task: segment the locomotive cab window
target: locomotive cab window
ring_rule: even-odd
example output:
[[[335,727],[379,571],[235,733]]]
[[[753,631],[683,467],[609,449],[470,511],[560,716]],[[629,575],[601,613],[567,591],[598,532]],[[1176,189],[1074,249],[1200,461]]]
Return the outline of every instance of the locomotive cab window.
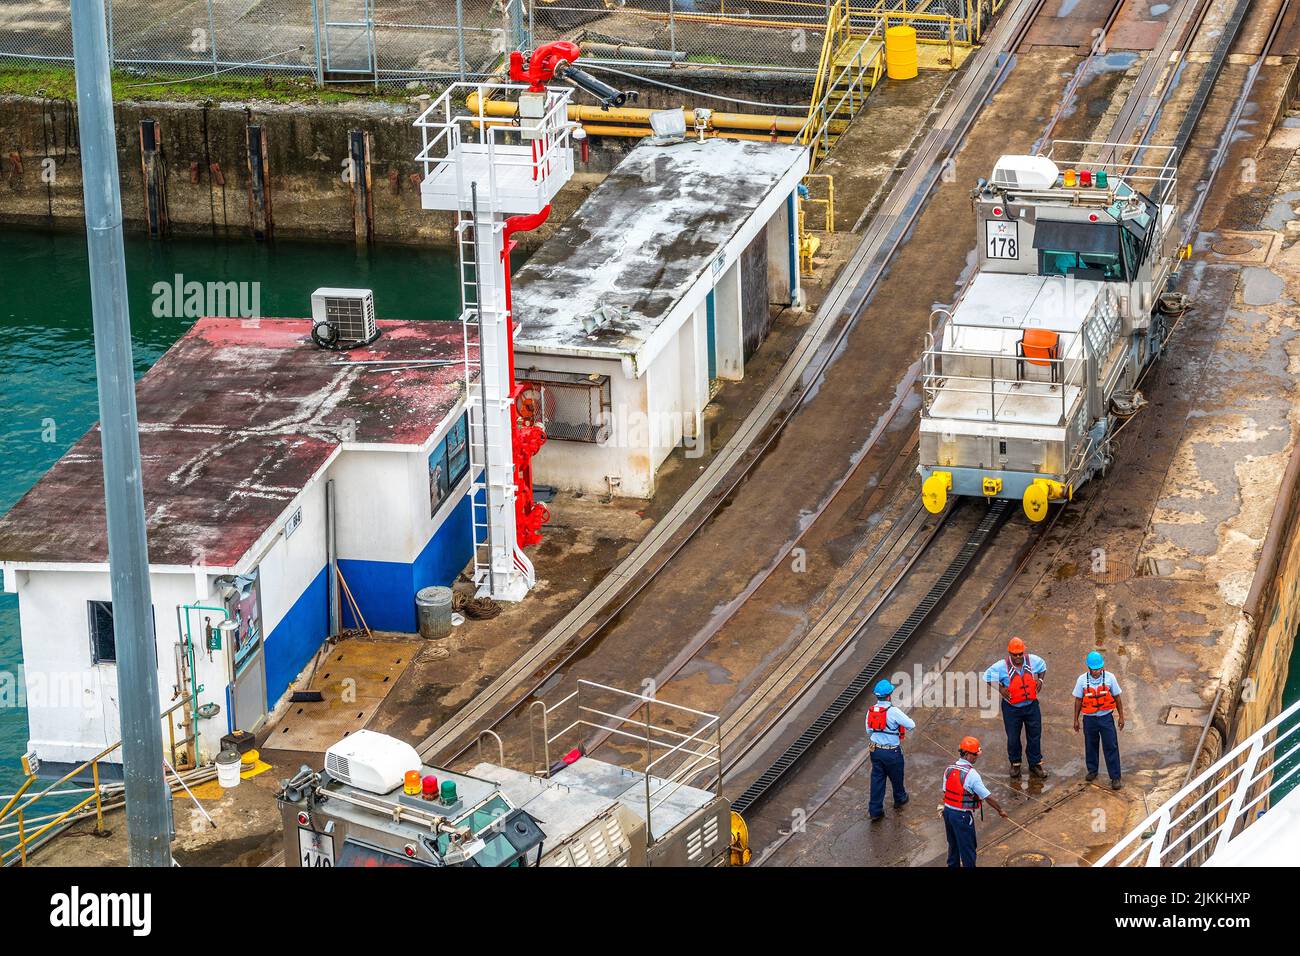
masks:
[[[1051,221],[1040,219],[1036,226],[1033,243],[1039,254],[1039,273],[1046,275],[1072,275],[1082,278],[1107,281],[1127,281],[1131,273],[1122,253],[1119,227],[1113,222],[1095,223]]]

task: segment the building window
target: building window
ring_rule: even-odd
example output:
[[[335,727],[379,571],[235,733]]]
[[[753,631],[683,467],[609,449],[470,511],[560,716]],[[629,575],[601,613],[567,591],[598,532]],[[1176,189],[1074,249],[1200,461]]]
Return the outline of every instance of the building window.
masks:
[[[429,473],[431,517],[435,516],[441,505],[469,470],[469,455],[467,417],[463,415],[449,429],[443,440],[434,448],[429,457]]]
[[[87,602],[88,606],[89,632],[91,641],[92,663],[116,663],[115,622],[112,601],[105,601],[92,600]],[[150,606],[152,630],[156,635],[156,621],[154,611]],[[155,639],[154,651],[155,663],[157,660],[157,648]]]
[[[92,658],[93,663],[116,663],[114,622],[112,602],[91,600],[88,603]]]
[[[538,369],[528,369],[524,376],[529,384],[537,393],[537,419],[544,427],[548,439],[589,443],[599,443],[605,440],[612,410],[610,377],[605,375],[547,371]]]

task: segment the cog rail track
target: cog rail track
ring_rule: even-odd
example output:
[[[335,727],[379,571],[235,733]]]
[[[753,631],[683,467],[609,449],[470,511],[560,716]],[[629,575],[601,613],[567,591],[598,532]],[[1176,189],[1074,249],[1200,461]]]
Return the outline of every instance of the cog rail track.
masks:
[[[900,626],[822,713],[815,718],[808,727],[732,804],[732,809],[742,815],[766,795],[883,672],[955,586],[1007,516],[1012,503],[1006,499],[995,499],[989,506],[986,514],[945,570]],[[868,622],[863,622],[852,639],[860,637]]]

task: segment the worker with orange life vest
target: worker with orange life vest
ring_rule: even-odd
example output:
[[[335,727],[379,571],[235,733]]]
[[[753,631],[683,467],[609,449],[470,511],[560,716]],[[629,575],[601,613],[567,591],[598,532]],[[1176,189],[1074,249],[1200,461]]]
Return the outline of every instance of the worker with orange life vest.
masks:
[[[995,686],[1001,696],[1001,709],[1007,740],[1007,748],[1011,778],[1018,778],[1021,774],[1022,741],[1021,736],[1023,730],[1031,775],[1038,777],[1047,777],[1046,771],[1042,768],[1041,737],[1042,719],[1038,696],[1048,668],[1042,658],[1027,652],[1024,641],[1017,637],[1010,640],[1007,647],[1007,656],[996,662],[985,671],[984,680]]]
[[[1117,790],[1121,787],[1121,770],[1117,729],[1123,729],[1125,722],[1121,688],[1113,674],[1104,669],[1104,656],[1093,650],[1085,659],[1087,670],[1077,679],[1073,694],[1075,700],[1073,725],[1075,732],[1079,732],[1081,715],[1085,749],[1086,780],[1091,781],[1097,777],[1099,767],[1098,756],[1099,743],[1103,751],[1112,789]]]
[[[976,866],[977,844],[973,813],[986,802],[1003,818],[1009,816],[991,796],[980,775],[972,766],[981,751],[979,741],[970,735],[960,741],[958,760],[945,769],[943,779],[943,813],[948,846],[947,866],[951,868],[972,868]]]
[[[891,702],[894,687],[888,679],[882,679],[875,685],[874,692],[878,701],[867,712],[866,723],[870,744],[871,782],[868,812],[872,823],[881,820],[884,815],[884,801],[887,779],[892,787],[895,809],[901,809],[909,800],[904,781],[904,761],[902,743],[906,730],[915,728],[915,722]]]

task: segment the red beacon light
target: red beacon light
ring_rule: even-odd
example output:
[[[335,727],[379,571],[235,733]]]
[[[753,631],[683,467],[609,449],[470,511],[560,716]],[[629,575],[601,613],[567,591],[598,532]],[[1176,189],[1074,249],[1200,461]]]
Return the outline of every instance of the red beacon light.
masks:
[[[435,775],[427,775],[423,778],[422,785],[422,799],[432,801],[437,800],[439,795],[439,783]]]
[[[1079,182],[1081,187],[1091,187],[1092,183],[1092,174],[1090,170],[1084,169],[1079,171]]]

